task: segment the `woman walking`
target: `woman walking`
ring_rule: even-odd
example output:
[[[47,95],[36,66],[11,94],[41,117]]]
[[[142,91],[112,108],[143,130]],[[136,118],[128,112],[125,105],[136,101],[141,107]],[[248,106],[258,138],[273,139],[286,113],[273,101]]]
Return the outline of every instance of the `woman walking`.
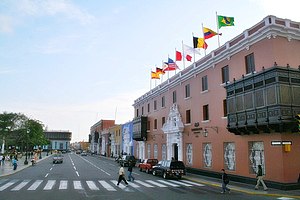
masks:
[[[125,174],[123,166],[121,165],[120,169],[119,170],[119,176],[117,186],[119,186],[119,183],[123,180],[127,186],[128,184],[128,183],[125,178],[125,176],[124,178]]]

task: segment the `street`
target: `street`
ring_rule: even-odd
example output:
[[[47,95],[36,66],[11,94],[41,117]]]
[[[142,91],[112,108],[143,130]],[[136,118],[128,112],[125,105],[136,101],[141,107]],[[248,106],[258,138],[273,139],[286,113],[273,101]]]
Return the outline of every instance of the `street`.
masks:
[[[34,166],[31,166],[15,174],[0,178],[0,193],[1,199],[10,200],[14,199],[27,200],[41,199],[45,200],[56,199],[70,200],[89,199],[179,199],[231,199],[235,200],[246,199],[277,199],[277,197],[247,194],[233,191],[229,194],[221,194],[221,187],[214,187],[183,179],[179,181],[155,176],[139,171],[138,168],[134,168],[133,173],[136,181],[130,182],[127,188],[123,182],[117,187],[118,171],[119,167],[118,163],[113,160],[97,156],[82,156],[78,154],[69,153],[64,155],[64,160],[62,164],[52,164],[52,156],[48,157]]]

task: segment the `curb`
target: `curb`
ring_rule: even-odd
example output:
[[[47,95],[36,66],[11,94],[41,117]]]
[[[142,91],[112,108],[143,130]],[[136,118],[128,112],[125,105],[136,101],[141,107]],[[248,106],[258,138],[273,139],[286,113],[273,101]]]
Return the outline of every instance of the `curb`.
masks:
[[[268,196],[275,197],[281,197],[283,196],[289,198],[293,198],[300,199],[300,196],[296,195],[292,195],[282,194],[275,193],[259,192],[251,191],[250,189],[246,189],[232,185],[230,186],[230,190],[247,194],[254,195]],[[186,177],[184,177],[182,178],[188,180],[203,184],[215,187],[221,188],[220,183],[210,182],[211,181],[206,181],[196,178]]]

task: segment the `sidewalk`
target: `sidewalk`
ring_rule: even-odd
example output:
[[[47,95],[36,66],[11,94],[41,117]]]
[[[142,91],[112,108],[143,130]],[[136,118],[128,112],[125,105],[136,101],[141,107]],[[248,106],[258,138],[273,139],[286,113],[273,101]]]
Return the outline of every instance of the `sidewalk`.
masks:
[[[26,168],[31,166],[32,165],[31,161],[31,157],[29,156],[27,159],[28,163],[26,166],[24,163],[26,157],[24,156],[21,157],[23,158],[18,158],[18,166],[16,170],[13,170],[13,167],[11,161],[5,161],[5,164],[0,166],[0,177],[7,176],[18,172]],[[42,159],[38,159],[37,162],[41,162],[40,161],[47,158],[46,154],[44,151],[42,154]]]
[[[233,192],[240,192],[253,195],[260,195],[278,197],[283,197],[287,198],[300,199],[300,190],[288,190],[290,191],[281,190],[270,188],[268,188],[268,191],[263,191],[262,186],[261,186],[260,190],[256,190],[254,189],[254,185],[251,185],[244,183],[230,181],[229,185],[228,183],[228,188],[230,188],[232,193]],[[184,179],[196,182],[202,184],[220,188],[220,193],[221,191],[221,177],[220,179],[204,176],[189,173],[185,176],[182,178]],[[227,194],[225,195],[229,195],[231,194]]]

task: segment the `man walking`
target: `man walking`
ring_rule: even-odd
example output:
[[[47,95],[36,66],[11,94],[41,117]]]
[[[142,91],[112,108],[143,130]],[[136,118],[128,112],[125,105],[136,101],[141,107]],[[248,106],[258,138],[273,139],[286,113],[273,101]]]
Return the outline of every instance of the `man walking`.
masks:
[[[229,182],[229,178],[227,174],[225,173],[225,169],[220,170],[222,171],[222,192],[220,193],[225,193],[227,190],[230,194],[230,190],[227,186],[227,185]]]
[[[133,163],[131,162],[129,162],[128,171],[128,181],[131,181],[131,179],[133,183],[135,179],[132,175],[133,167]]]
[[[267,191],[268,189],[263,180],[264,175],[263,177],[262,166],[260,165],[258,165],[258,168],[256,176],[257,178],[257,183],[255,187],[255,190],[258,190],[260,183],[263,185],[264,191]]]

